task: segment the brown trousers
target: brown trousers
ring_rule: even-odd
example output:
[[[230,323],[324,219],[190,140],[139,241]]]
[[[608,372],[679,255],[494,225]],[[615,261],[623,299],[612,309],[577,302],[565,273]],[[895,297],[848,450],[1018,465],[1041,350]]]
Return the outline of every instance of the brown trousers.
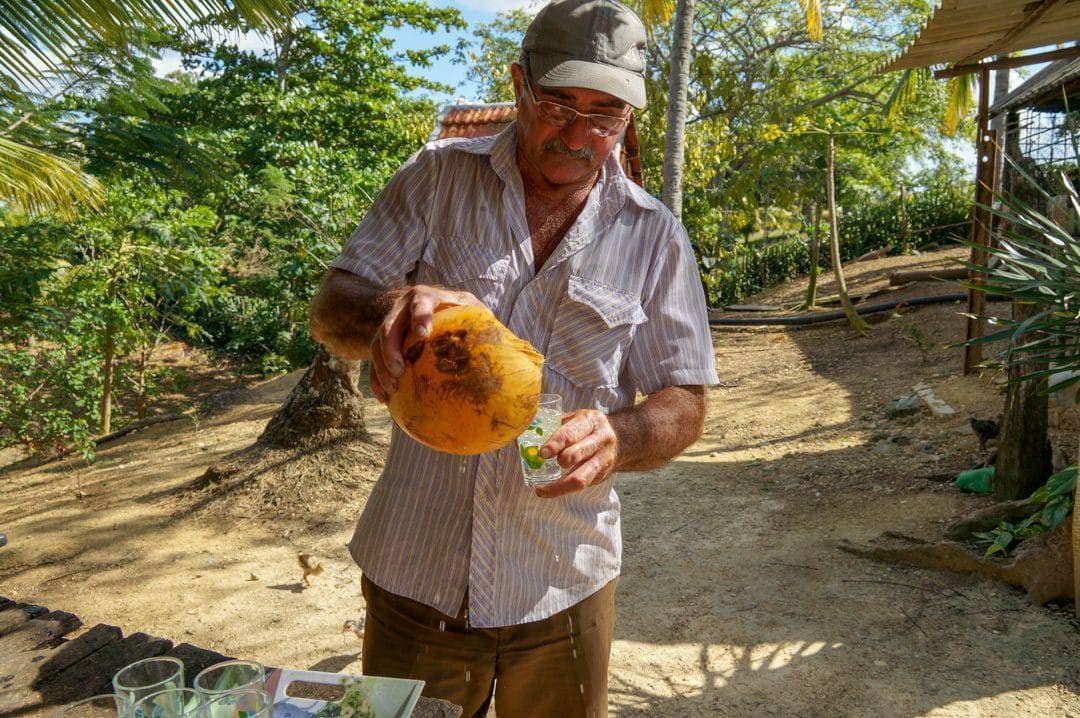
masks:
[[[362,662],[364,674],[425,680],[423,695],[447,700],[464,707],[464,718],[484,717],[493,699],[498,718],[603,718],[607,716],[607,674],[615,617],[614,601],[617,578],[573,607],[540,621],[492,629],[467,626],[467,598],[457,616],[451,617],[421,603],[385,591],[363,576],[362,589],[367,606]]]

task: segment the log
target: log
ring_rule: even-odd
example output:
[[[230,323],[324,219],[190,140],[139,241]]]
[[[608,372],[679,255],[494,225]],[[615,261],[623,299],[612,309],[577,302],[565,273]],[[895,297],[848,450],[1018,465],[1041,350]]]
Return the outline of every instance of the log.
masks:
[[[1074,598],[1072,562],[1072,529],[1069,521],[1065,521],[1052,531],[1043,533],[1022,542],[1011,558],[1005,560],[984,558],[963,544],[952,541],[927,542],[913,537],[890,533],[883,534],[885,541],[879,545],[862,546],[842,540],[837,546],[845,552],[879,561],[961,573],[969,573],[989,577],[1024,589],[1028,600],[1035,605],[1042,605],[1050,601]]]
[[[860,256],[852,261],[858,262],[882,258],[892,253],[892,245],[868,252]]]
[[[56,705],[35,688],[57,674],[93,655],[102,648],[121,639],[121,630],[116,627],[99,624],[74,639],[61,643],[58,647],[10,655],[0,659],[0,675],[3,679],[0,695],[0,716],[20,715]]]
[[[63,636],[79,628],[82,624],[78,617],[66,612],[54,611],[23,623],[7,634],[0,638],[0,656],[7,656],[22,652],[58,645]]]
[[[894,272],[889,274],[889,286],[898,286],[919,281],[942,280],[948,281],[968,278],[969,269],[954,267],[947,267],[938,269]]]
[[[118,670],[135,661],[151,657],[160,656],[172,648],[172,642],[143,633],[135,633],[121,640],[110,643],[83,660],[41,682],[35,683],[34,687],[40,692],[48,705],[61,705],[102,693],[111,692],[111,678]]]
[[[48,613],[48,609],[42,606],[25,604],[12,604],[0,611],[0,637],[4,636],[16,629],[25,623],[35,618],[39,617]]]
[[[946,538],[957,541],[970,541],[975,533],[990,531],[1004,521],[1012,523],[1016,523],[1025,519],[1041,509],[1041,504],[1024,499],[1001,502],[974,512],[952,523],[946,530]],[[950,474],[950,480],[955,479],[955,474]]]
[[[164,654],[181,660],[184,665],[184,671],[185,681],[188,687],[193,687],[194,678],[204,669],[217,663],[228,660],[234,660],[234,658],[220,653],[199,647],[189,643],[183,643],[175,646]]]

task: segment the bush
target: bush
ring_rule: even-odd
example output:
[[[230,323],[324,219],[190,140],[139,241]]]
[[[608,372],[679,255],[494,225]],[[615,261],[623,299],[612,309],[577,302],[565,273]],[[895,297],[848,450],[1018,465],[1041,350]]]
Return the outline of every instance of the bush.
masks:
[[[970,192],[967,186],[944,185],[934,186],[908,196],[905,203],[905,223],[899,221],[899,197],[849,208],[840,217],[839,232],[842,261],[849,261],[869,252],[889,246],[897,253],[905,253],[928,246],[948,244],[958,236],[966,236],[971,208]],[[719,306],[736,303],[769,287],[808,273],[810,264],[809,226],[803,232],[765,245],[740,239],[731,250],[719,249],[719,256],[712,256],[698,248],[699,266],[709,306]],[[827,224],[823,221],[821,232],[822,249],[820,255],[823,270],[831,269],[828,247]]]

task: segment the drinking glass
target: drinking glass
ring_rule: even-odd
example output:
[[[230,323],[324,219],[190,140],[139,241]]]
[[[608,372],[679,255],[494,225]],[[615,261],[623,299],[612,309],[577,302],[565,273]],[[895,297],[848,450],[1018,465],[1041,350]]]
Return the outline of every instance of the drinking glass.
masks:
[[[115,674],[112,683],[115,692],[125,697],[132,706],[151,694],[170,689],[180,690],[185,684],[183,663],[174,657],[160,656],[137,661],[123,668]]]
[[[561,396],[557,394],[541,394],[538,408],[535,416],[530,424],[517,439],[525,483],[528,486],[538,486],[550,483],[560,478],[563,473],[555,457],[545,460],[539,454],[540,449],[550,438],[551,434],[561,426],[562,409],[561,404]]]
[[[272,702],[269,694],[265,690],[247,689],[223,691],[208,698],[199,706],[198,718],[271,718],[272,710]]]
[[[53,713],[51,718],[128,718],[131,705],[125,696],[117,694],[103,694],[65,705]]]
[[[265,690],[265,668],[255,661],[233,660],[215,664],[201,671],[194,680],[194,689],[208,699],[227,691],[244,690]]]
[[[135,718],[197,718],[199,711],[204,700],[203,696],[193,689],[185,688],[179,690],[170,688],[147,696],[138,702],[134,708]]]

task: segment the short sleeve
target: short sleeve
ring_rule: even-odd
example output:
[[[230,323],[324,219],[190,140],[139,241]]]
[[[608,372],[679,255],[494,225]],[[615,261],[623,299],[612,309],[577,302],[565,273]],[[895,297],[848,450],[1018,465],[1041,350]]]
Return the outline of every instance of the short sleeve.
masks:
[[[431,210],[434,204],[434,195],[438,182],[438,154],[434,149],[425,147],[407,161],[385,186],[337,257],[330,266],[356,274],[367,283],[376,288],[387,289],[403,285],[422,253],[429,234]]]
[[[676,224],[675,236],[669,236],[645,284],[648,293],[643,297],[643,306],[647,319],[638,329],[632,341],[625,371],[631,384],[642,394],[649,394],[670,386],[683,385],[713,385],[719,382],[715,367],[715,360],[703,289],[691,246],[684,230]]]

